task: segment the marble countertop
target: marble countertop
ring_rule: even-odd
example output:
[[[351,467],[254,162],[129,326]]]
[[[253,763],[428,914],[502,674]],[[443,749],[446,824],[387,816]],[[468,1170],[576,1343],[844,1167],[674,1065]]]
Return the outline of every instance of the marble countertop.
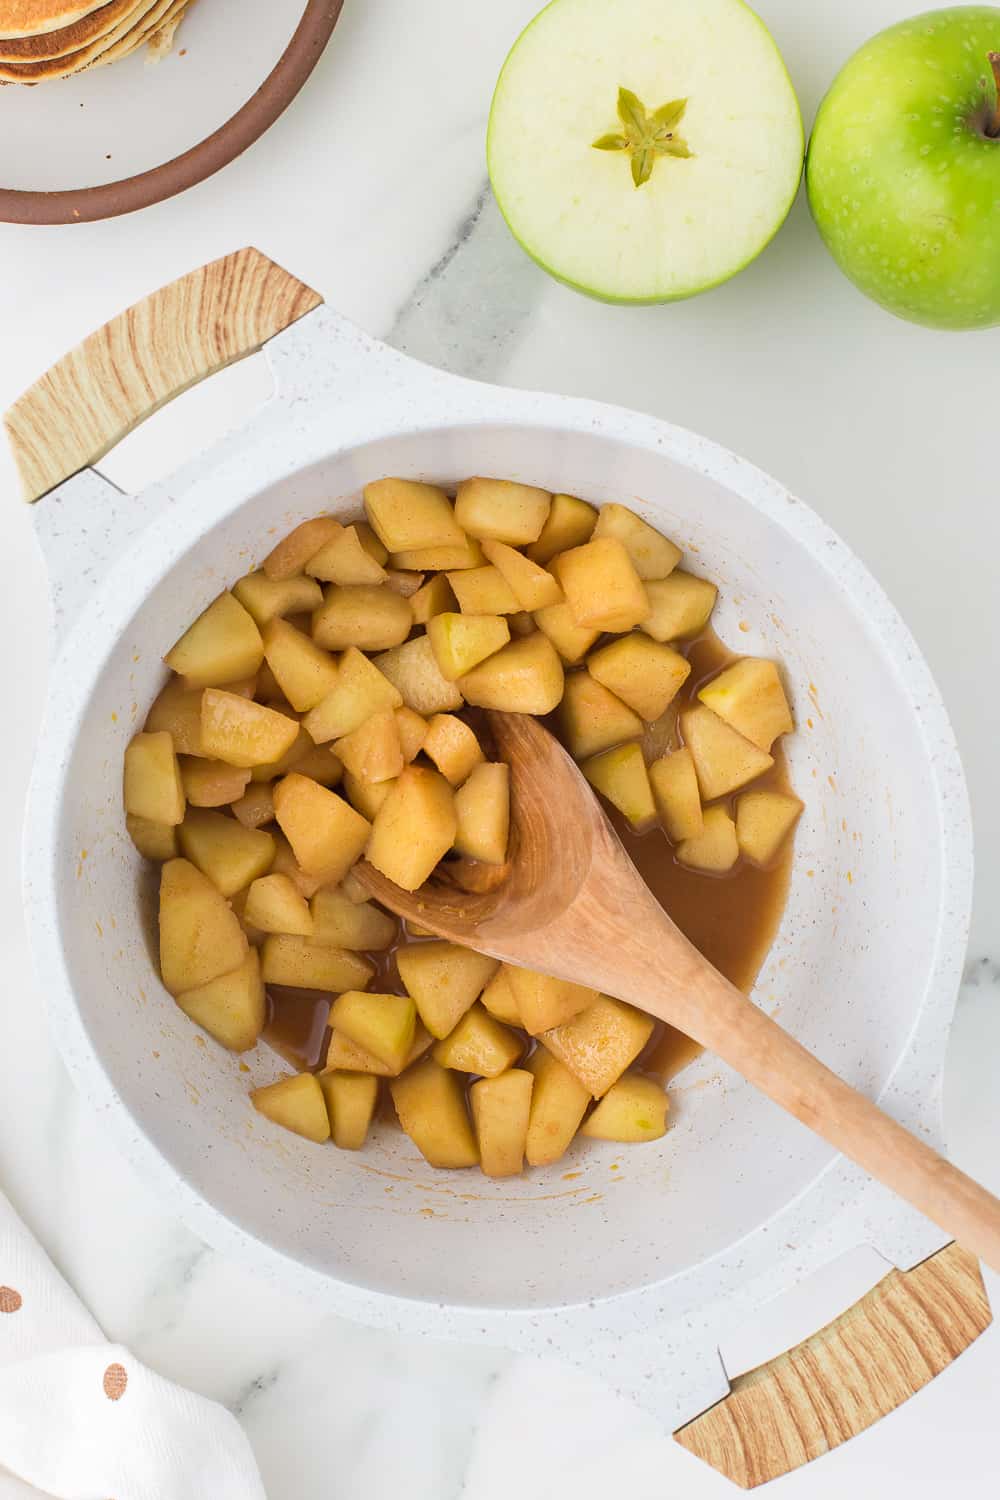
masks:
[[[490,89],[508,46],[538,0],[507,0],[473,11],[459,0],[348,0],[332,46],[303,95],[273,131],[238,163],[180,199],[110,224],[41,231],[0,226],[0,274],[7,289],[0,357],[0,408],[81,336],[122,307],[193,266],[253,242],[368,330],[423,358],[476,377],[600,398],[670,417],[743,453],[805,497],[869,564],[913,628],[944,690],[968,771],[978,843],[976,913],[949,1058],[946,1117],[953,1158],[999,1191],[1000,1096],[993,1081],[1000,1052],[1000,785],[995,774],[1000,643],[993,611],[1000,524],[991,451],[1000,332],[952,336],[900,324],[866,302],[843,280],[821,247],[801,198],[774,245],[740,277],[707,297],[668,308],[618,309],[590,302],[548,281],[507,236],[487,193],[482,146]],[[515,1488],[523,1500],[563,1493],[594,1500],[613,1486],[638,1500],[729,1494],[727,1486],[589,1376],[491,1351],[407,1340],[347,1323],[279,1291],[212,1251],[162,1211],[75,1097],[45,1026],[44,999],[31,973],[20,911],[17,831],[45,692],[47,591],[43,570],[5,451],[0,457],[5,513],[0,626],[6,661],[0,756],[10,832],[0,843],[0,945],[6,970],[0,1022],[0,1183],[106,1330],[157,1369],[227,1403],[245,1424],[274,1500],[407,1494],[408,1500],[498,1500]],[[975,1492],[1000,1469],[994,1450],[1000,1332],[994,1327],[945,1375],[876,1429],[778,1485],[790,1495],[875,1497],[890,1479],[919,1499],[964,1481]],[[791,0],[757,0],[789,63],[808,121],[838,62],[874,28],[907,14],[913,0],[845,0],[804,7]],[[261,364],[250,360],[165,413],[104,466],[123,481],[168,470],[184,450],[242,416],[262,393]],[[723,1351],[732,1374],[815,1328],[875,1278],[864,1251],[782,1310],[732,1334]],[[0,1474],[0,1497],[23,1492]]]

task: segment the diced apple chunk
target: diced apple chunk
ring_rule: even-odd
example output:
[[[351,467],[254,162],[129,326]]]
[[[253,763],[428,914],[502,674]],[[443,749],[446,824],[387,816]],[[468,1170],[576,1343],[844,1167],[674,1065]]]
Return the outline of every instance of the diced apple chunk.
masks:
[[[346,772],[343,781],[343,791],[351,806],[370,822],[373,822],[377,814],[388,797],[395,784],[394,779],[375,783],[368,782]]]
[[[512,638],[528,636],[534,633],[536,628],[532,613],[521,610],[508,616],[508,624]]]
[[[388,587],[411,602],[421,587],[425,576],[424,572],[418,572],[394,568],[385,569],[385,582]]]
[[[790,709],[776,664],[766,659],[746,658],[726,668],[699,691],[698,698],[703,703],[746,739],[763,751],[769,751],[775,738],[794,729],[794,725]]]
[[[572,755],[578,760],[589,757],[622,742],[642,735],[643,723],[629,707],[586,672],[568,674],[558,717],[560,735]]]
[[[252,617],[261,631],[273,619],[295,613],[311,612],[322,603],[322,590],[316,580],[299,575],[283,580],[271,580],[263,571],[248,574],[234,585],[232,593]]]
[[[430,1057],[408,1070],[390,1084],[391,1095],[401,1126],[430,1165],[440,1168],[459,1168],[475,1166],[478,1162],[478,1149],[467,1111],[463,1082],[455,1072],[441,1067]]]
[[[388,948],[395,940],[398,930],[397,919],[368,901],[353,902],[337,888],[324,887],[313,896],[311,906],[313,934],[318,941],[347,949],[373,951]]]
[[[641,634],[633,632],[600,648],[588,658],[587,668],[591,675],[635,711],[645,722],[650,723],[660,718],[690,674],[691,668],[686,659],[667,645],[656,642]]]
[[[152,822],[171,825],[178,825],[184,818],[185,794],[179,763],[170,733],[161,732],[143,732],[135,736],[124,752],[124,803],[126,812]]]
[[[581,769],[587,780],[623,814],[634,829],[641,830],[649,827],[656,819],[656,809],[641,746],[633,742],[601,752],[581,763]]]
[[[680,717],[681,732],[693,758],[702,799],[708,803],[744,786],[774,765],[772,757],[745,738],[721,719],[709,707],[699,706],[685,712]]]
[[[268,578],[275,581],[284,581],[302,572],[307,562],[323,546],[341,531],[341,525],[332,516],[319,516],[301,523],[283,538],[264,560],[263,571]]]
[[[161,974],[165,988],[175,996],[200,986],[239,967],[247,957],[248,945],[237,919],[220,891],[197,867],[185,859],[173,859],[165,863],[161,871],[159,906],[159,942]]]
[[[179,842],[184,855],[227,897],[242,889],[269,870],[275,857],[275,841],[267,831],[246,828],[235,819],[207,809],[189,808],[179,831]]]
[[[741,853],[752,863],[765,868],[774,861],[787,837],[803,810],[803,805],[797,797],[774,791],[762,790],[743,793],[736,802],[736,832]]]
[[[415,890],[425,881],[441,858],[452,847],[457,827],[453,794],[447,780],[437,772],[411,765],[401,773],[375,818],[367,853],[368,861],[385,876],[406,890]]]
[[[201,753],[208,757],[223,760],[235,766],[251,768],[276,762],[290,750],[299,736],[299,723],[291,717],[221,689],[207,688],[202,695],[201,712]]]
[[[599,629],[578,626],[567,603],[559,603],[536,611],[533,616],[535,624],[550,640],[565,663],[569,665],[576,665],[582,660],[600,634]]]
[[[364,549],[380,566],[385,567],[388,561],[389,552],[368,521],[363,520],[354,522],[353,526]]]
[[[184,795],[191,806],[213,808],[230,805],[242,797],[251,778],[250,769],[231,766],[224,761],[185,756],[179,761]]]
[[[421,750],[428,730],[428,723],[422,716],[404,705],[395,709],[396,724],[405,763],[409,764]]]
[[[520,1019],[519,1024],[531,1035],[535,1036],[562,1025],[597,1001],[599,994],[597,990],[527,969],[510,966],[507,972],[508,981]]]
[[[255,879],[249,887],[243,913],[243,920],[263,932],[294,934],[307,937],[314,936],[314,923],[309,907],[304,897],[287,874],[277,873]]]
[[[341,1071],[319,1073],[317,1080],[325,1100],[334,1144],[340,1149],[359,1150],[364,1146],[378,1100],[378,1081],[375,1076]]]
[[[411,596],[410,601],[414,623],[426,625],[436,615],[453,610],[456,600],[447,576],[442,574],[435,574]]]
[[[255,1109],[273,1122],[296,1134],[316,1143],[323,1143],[330,1138],[329,1118],[323,1092],[315,1076],[310,1073],[301,1073],[288,1076],[272,1084],[251,1091],[251,1100]]]
[[[502,963],[484,990],[480,998],[484,1006],[496,1019],[509,1026],[521,1026],[521,1017],[516,995],[511,981],[512,967]]]
[[[386,571],[364,547],[354,526],[344,528],[311,557],[306,565],[306,573],[314,578],[344,586],[378,584],[386,581]]]
[[[195,1023],[201,1026],[220,1044],[234,1052],[243,1052],[255,1046],[266,1020],[266,1001],[257,952],[252,948],[237,968],[178,995],[175,1002]]]
[[[292,987],[333,991],[345,991],[367,984],[374,971],[373,966],[359,954],[298,935],[272,934],[265,939],[262,952],[262,970],[265,983]]]
[[[735,823],[723,806],[713,806],[705,809],[703,815],[703,828],[701,834],[681,841],[676,848],[678,860],[687,867],[711,874],[725,874],[735,865],[740,856]]]
[[[624,1143],[635,1143],[655,1140],[666,1134],[666,1120],[669,1104],[666,1092],[655,1080],[634,1072],[625,1074],[604,1096],[582,1127],[581,1134],[586,1137]]]
[[[397,689],[405,706],[424,716],[456,709],[462,706],[463,699],[459,687],[445,678],[439,669],[429,636],[425,634],[414,638],[376,658],[374,665]]]
[[[460,544],[412,549],[393,553],[390,560],[393,566],[399,570],[430,571],[448,571],[450,577],[450,570],[463,570],[483,567],[485,560],[480,544],[475,538],[464,536]]]
[[[626,548],[641,580],[658,580],[667,577],[677,565],[682,555],[679,548],[628,508],[614,503],[607,503],[601,508],[593,535],[595,539],[610,537],[619,539]]]
[[[232,803],[232,810],[235,816],[246,828],[259,828],[275,820],[271,785],[267,783],[254,783],[249,786],[242,796]]]
[[[602,994],[594,1004],[563,1025],[544,1034],[541,1039],[547,1049],[566,1065],[595,1098],[601,1098],[639,1054],[650,1038],[654,1024],[652,1018],[631,1006]]]
[[[169,732],[176,754],[204,755],[201,739],[201,714],[203,691],[186,687],[182,679],[173,676],[151,705],[144,727],[146,732]]]
[[[453,682],[501,649],[511,639],[507,621],[500,615],[475,615],[445,612],[436,616],[427,623],[427,634],[440,672],[447,681]]]
[[[707,625],[717,598],[717,587],[708,581],[686,573],[678,569],[665,579],[647,581],[646,588],[651,608],[651,614],[641,622],[641,629],[655,640],[660,642],[691,637],[698,634]]]
[[[453,787],[458,788],[464,783],[473,769],[485,760],[477,738],[467,724],[450,714],[438,714],[433,717],[428,726],[422,749]]]
[[[272,832],[275,841],[276,851],[271,872],[287,874],[304,897],[309,900],[324,883],[321,877],[309,874],[302,870],[296,859],[291,846],[283,833],[277,829]]]
[[[502,763],[485,763],[476,765],[455,795],[455,811],[458,825],[453,845],[457,852],[467,858],[501,866],[506,860],[510,819],[509,767]]]
[[[534,1078],[525,1148],[526,1159],[531,1166],[551,1165],[563,1157],[574,1137],[591,1099],[589,1091],[570,1069],[544,1047],[540,1045],[524,1065]]]
[[[303,727],[317,745],[342,737],[352,732],[373,715],[385,709],[396,709],[404,703],[401,693],[389,678],[357,648],[353,647],[345,652],[340,661],[337,679],[331,691],[304,718]]]
[[[329,650],[343,650],[352,646],[364,651],[379,651],[396,646],[406,640],[413,623],[412,610],[407,600],[385,585],[360,585],[345,587],[330,585],[325,592],[323,605],[312,616],[312,635],[317,645]]]
[[[405,764],[398,726],[393,709],[385,709],[373,715],[350,734],[334,742],[333,750],[347,772],[356,778],[371,784],[389,781],[398,777]]]
[[[251,769],[251,783],[256,784],[267,784],[284,774],[308,755],[313,746],[311,738],[301,725],[297,725],[297,733],[288,748],[276,759],[255,764]],[[282,715],[287,719],[291,719],[294,712],[289,706],[288,712]],[[282,709],[274,712],[283,713]]]
[[[297,630],[284,619],[276,618],[263,628],[262,636],[266,659],[284,696],[295,710],[304,712],[314,707],[331,692],[337,680],[338,667],[334,658],[314,643],[310,637]]]
[[[487,540],[483,542],[483,553],[496,568],[509,586],[522,611],[532,611],[563,602],[562,590],[554,576],[543,568],[506,543]]]
[[[552,711],[559,703],[563,695],[564,675],[560,658],[546,636],[539,631],[530,636],[514,640],[459,679],[459,686],[466,701],[478,706],[509,712],[544,715]]]
[[[396,1077],[426,1053],[433,1043],[433,1038],[418,1019],[412,1045],[401,1070],[392,1068],[368,1049],[361,1047],[336,1029],[331,1032],[324,1068],[328,1071],[336,1069],[371,1074],[377,1077]]]
[[[263,646],[259,630],[252,617],[231,593],[223,593],[199,616],[163,659],[170,668],[186,679],[189,687],[218,686],[255,673],[263,660]]]
[[[391,1068],[401,1070],[409,1053],[414,1038],[417,1012],[411,997],[393,994],[348,990],[338,996],[330,1011],[330,1023],[332,1027],[377,1056]]]
[[[129,835],[138,852],[145,858],[158,862],[162,862],[176,857],[179,851],[177,839],[177,825],[161,824],[130,814],[126,814],[126,827]]]
[[[432,1050],[432,1056],[441,1066],[490,1078],[498,1076],[513,1064],[520,1056],[523,1050],[522,1040],[517,1034],[494,1019],[477,1001],[457,1024],[449,1035],[436,1043]]]
[[[556,493],[552,498],[552,502],[542,530],[537,539],[527,549],[527,556],[533,561],[543,566],[551,561],[558,553],[582,545],[591,538],[598,518],[598,513],[595,508],[579,498],[563,493]]]
[[[648,774],[659,819],[670,841],[675,844],[701,834],[703,826],[703,813],[694,761],[689,748],[683,747],[655,761],[648,767]]]
[[[296,772],[290,772],[273,790],[276,819],[291,844],[298,863],[305,872],[322,878],[323,883],[337,884],[363,852],[371,830],[371,824],[351,807],[343,798]]]
[[[440,940],[404,945],[396,954],[398,971],[405,988],[415,1001],[421,1020],[435,1038],[446,1038],[471,1007],[499,967],[498,961],[463,947]]]
[[[501,1178],[519,1175],[523,1169],[525,1149],[534,1079],[530,1072],[513,1068],[496,1077],[484,1077],[471,1086],[470,1100],[479,1149],[481,1171],[490,1178]]]
[[[615,537],[602,537],[558,555],[552,565],[576,623],[603,631],[619,632],[629,630],[650,615],[650,605],[644,586],[623,543]]]
[[[370,522],[380,540],[391,554],[415,549],[462,544],[463,531],[445,491],[433,485],[397,478],[385,478],[366,485],[364,492],[365,508]]]
[[[509,481],[477,477],[464,481],[458,486],[455,505],[455,517],[466,533],[481,539],[490,539],[516,545],[537,541],[549,512],[552,496],[548,491]]]
[[[519,609],[518,601],[509,585],[496,567],[491,564],[448,574],[448,579],[461,613],[469,615],[507,615],[515,612]]]

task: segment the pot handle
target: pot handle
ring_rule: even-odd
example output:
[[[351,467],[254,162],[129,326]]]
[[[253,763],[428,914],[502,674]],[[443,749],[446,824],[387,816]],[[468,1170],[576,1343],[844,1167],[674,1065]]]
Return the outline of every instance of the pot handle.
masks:
[[[991,1311],[978,1260],[954,1242],[906,1273],[895,1269],[840,1317],[783,1355],[733,1380],[729,1395],[674,1434],[677,1442],[742,1488],[752,1488],[791,1471],[850,1439],[902,1404],[951,1364],[991,1323]]]
[[[245,248],[189,273],[153,293],[109,321],[51,367],[6,412],[4,421],[27,502],[35,502],[68,478],[93,464],[157,409],[199,381],[251,353],[323,302],[321,296],[253,248]]]

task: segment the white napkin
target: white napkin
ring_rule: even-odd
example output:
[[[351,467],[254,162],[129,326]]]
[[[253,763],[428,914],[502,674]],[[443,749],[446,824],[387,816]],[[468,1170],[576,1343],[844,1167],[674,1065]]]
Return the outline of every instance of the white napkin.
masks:
[[[72,1500],[266,1500],[248,1440],[234,1417],[223,1407],[157,1376],[123,1347],[110,1344],[0,1192],[0,1466],[48,1495]]]

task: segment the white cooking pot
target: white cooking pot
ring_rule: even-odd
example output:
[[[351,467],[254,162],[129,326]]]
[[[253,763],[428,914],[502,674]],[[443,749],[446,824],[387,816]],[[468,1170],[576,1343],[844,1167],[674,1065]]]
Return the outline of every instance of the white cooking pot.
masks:
[[[970,817],[956,744],[935,685],[910,634],[865,568],[815,514],[764,474],[708,441],[655,419],[595,403],[470,383],[422,366],[365,337],[262,256],[247,250],[183,279],[109,325],[56,367],[6,418],[23,477],[52,575],[59,643],[28,813],[25,890],[33,947],[55,1034],[76,1083],[149,1184],[204,1239],[363,1322],[568,1357],[591,1366],[677,1429],[728,1394],[718,1336],[765,1301],[860,1242],[906,1269],[941,1249],[943,1236],[709,1056],[690,1067],[674,1090],[673,1126],[662,1143],[628,1150],[589,1141],[556,1166],[507,1182],[429,1170],[405,1136],[385,1129],[360,1156],[293,1139],[249,1108],[248,1087],[280,1075],[284,1065],[265,1047],[251,1055],[249,1075],[177,1010],[157,979],[150,875],[127,838],[121,808],[121,755],[165,677],[162,654],[210,599],[268,551],[276,535],[321,509],[355,517],[364,482],[391,473],[447,484],[478,472],[627,504],[677,541],[721,587],[716,627],[731,647],[783,660],[799,729],[788,745],[793,782],[806,800],[785,920],[755,989],[755,1000],[839,1073],[941,1149],[941,1066],[966,943],[972,868]],[[126,497],[88,465],[163,399],[276,334],[268,349],[277,395],[253,423],[139,497]],[[740,1474],[748,1484],[811,1455],[788,1451],[779,1464]]]

